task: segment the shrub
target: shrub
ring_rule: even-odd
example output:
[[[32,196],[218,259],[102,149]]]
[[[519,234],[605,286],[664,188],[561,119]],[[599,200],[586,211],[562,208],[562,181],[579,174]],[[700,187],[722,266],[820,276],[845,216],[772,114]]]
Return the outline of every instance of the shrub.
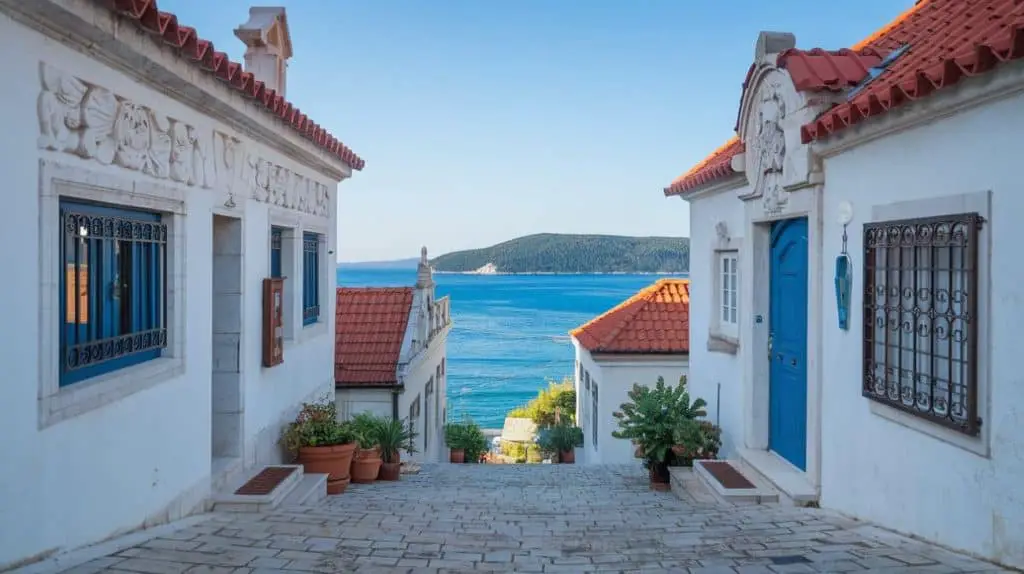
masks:
[[[488,442],[480,427],[470,419],[465,419],[461,423],[446,423],[445,428],[445,441],[447,446],[452,449],[463,449],[465,453],[465,461],[470,462],[477,462],[488,449]]]
[[[544,451],[558,453],[572,450],[575,448],[583,445],[583,434],[580,428],[570,424],[562,423],[541,430],[539,433],[537,443]]]
[[[707,415],[704,409],[706,402],[698,397],[692,404],[686,388],[686,376],[681,376],[677,387],[666,385],[663,377],[658,377],[654,388],[635,384],[628,394],[630,402],[621,404],[620,411],[613,413],[620,429],[612,432],[614,438],[631,440],[638,447],[640,457],[644,459],[646,465],[653,463],[661,464],[674,462],[674,454],[671,448],[676,444],[675,431],[687,422]]]
[[[304,403],[295,420],[284,429],[280,442],[293,456],[297,454],[299,449],[305,447],[331,446],[350,443],[356,441],[356,435],[352,425],[339,421],[337,417],[337,410],[334,402],[326,397],[319,402],[313,403]]]
[[[561,421],[574,422],[576,403],[576,394],[573,381],[567,377],[560,382],[548,381],[548,387],[539,391],[538,395],[524,406],[515,408],[507,414],[511,418],[529,418],[540,427],[553,426],[556,422],[556,412]]]

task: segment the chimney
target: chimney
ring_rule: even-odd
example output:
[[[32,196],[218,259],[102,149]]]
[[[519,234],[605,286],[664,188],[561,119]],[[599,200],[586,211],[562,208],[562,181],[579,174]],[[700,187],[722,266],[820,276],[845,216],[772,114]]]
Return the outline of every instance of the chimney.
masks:
[[[424,245],[421,250],[421,256],[417,270],[417,280],[415,285],[417,289],[425,289],[429,288],[432,290],[434,284],[431,267],[430,267],[427,255],[427,249]]]
[[[245,71],[253,74],[256,80],[262,81],[279,95],[285,98],[286,92],[286,79],[287,61],[293,55],[284,7],[250,7],[248,21],[234,30],[234,34],[247,45],[247,49],[244,56],[245,64]]]

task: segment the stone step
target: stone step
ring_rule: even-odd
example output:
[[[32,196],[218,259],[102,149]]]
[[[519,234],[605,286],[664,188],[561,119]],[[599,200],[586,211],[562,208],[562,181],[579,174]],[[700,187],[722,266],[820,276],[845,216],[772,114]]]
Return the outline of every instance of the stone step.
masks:
[[[777,503],[780,497],[776,490],[758,478],[743,472],[736,461],[694,461],[694,473],[708,489],[716,499],[723,503],[744,505],[749,504]]]
[[[299,485],[303,478],[303,467],[299,465],[272,465],[267,467],[260,467],[228,483],[228,487],[210,497],[214,511],[245,512],[262,512],[275,508]],[[237,494],[236,491],[259,473],[268,468],[290,468],[294,470],[268,493],[264,494]]]
[[[316,506],[327,497],[327,486],[328,474],[304,474],[301,480],[295,487],[282,501],[280,506]]]
[[[746,476],[759,483],[768,486],[780,494],[780,504],[788,506],[813,506],[817,504],[819,496],[818,491],[807,479],[807,474],[788,463],[773,453],[764,450],[738,449],[738,469]]]

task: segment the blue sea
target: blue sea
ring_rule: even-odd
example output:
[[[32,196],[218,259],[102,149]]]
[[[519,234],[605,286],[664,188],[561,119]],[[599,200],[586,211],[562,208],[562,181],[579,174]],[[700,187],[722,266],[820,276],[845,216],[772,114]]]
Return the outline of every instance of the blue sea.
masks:
[[[435,274],[436,297],[450,296],[453,325],[447,345],[448,418],[469,416],[484,428],[501,428],[508,411],[528,401],[552,379],[559,380],[573,374],[574,354],[567,332],[616,305],[659,278],[651,275],[479,275]],[[415,281],[416,270],[360,270],[338,269],[339,286],[412,286]]]

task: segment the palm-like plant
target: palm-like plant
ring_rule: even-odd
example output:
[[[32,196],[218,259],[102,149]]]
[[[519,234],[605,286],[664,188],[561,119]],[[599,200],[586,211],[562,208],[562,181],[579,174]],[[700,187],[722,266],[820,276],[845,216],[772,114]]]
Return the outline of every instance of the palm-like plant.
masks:
[[[621,404],[619,412],[613,413],[620,429],[612,432],[612,437],[631,440],[638,448],[640,456],[645,460],[645,464],[655,463],[662,464],[670,462],[675,441],[674,432],[685,421],[692,420],[706,416],[705,410],[706,402],[702,399],[698,398],[691,403],[684,374],[675,387],[666,384],[663,377],[658,377],[654,388],[635,384],[628,394],[630,402]]]
[[[399,451],[403,449],[412,454],[416,452],[414,439],[419,435],[406,420],[388,418],[378,422],[373,433],[377,443],[380,447],[382,459],[386,463],[391,463],[396,459]]]

